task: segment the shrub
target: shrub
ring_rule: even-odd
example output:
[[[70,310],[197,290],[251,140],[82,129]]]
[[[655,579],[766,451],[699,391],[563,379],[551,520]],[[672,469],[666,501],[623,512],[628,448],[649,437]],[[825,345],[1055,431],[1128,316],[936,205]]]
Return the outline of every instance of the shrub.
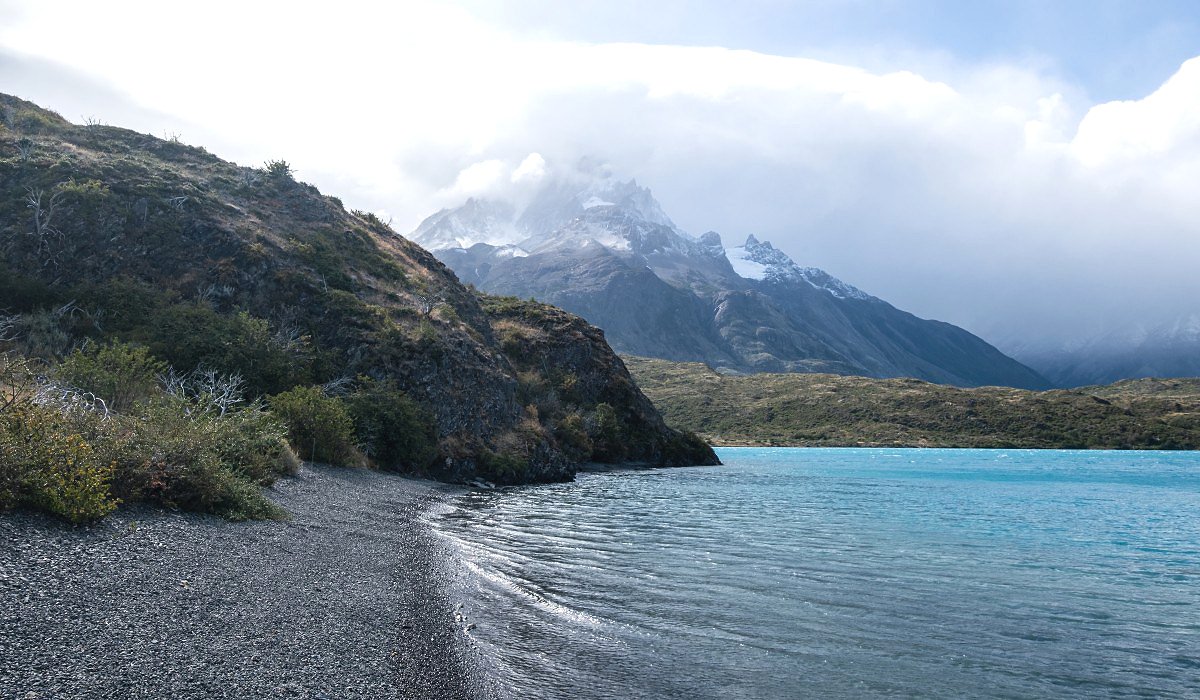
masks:
[[[53,409],[34,405],[22,405],[0,416],[0,506],[26,505],[49,512],[74,523],[83,523],[103,517],[117,507],[119,501],[113,497],[110,487],[115,467],[80,434],[77,422]]]
[[[109,513],[120,502],[150,501],[174,508],[214,513],[233,519],[282,517],[283,512],[263,495],[257,485],[270,483],[279,475],[295,468],[295,456],[287,445],[283,424],[258,404],[222,415],[203,412],[190,402],[175,397],[164,396],[136,405],[134,413],[108,416],[86,411],[63,412],[60,408],[24,403],[0,414],[0,508],[23,505],[55,514],[75,523],[91,520]]]
[[[588,425],[588,434],[593,443],[593,459],[600,462],[621,462],[627,457],[627,446],[621,425],[614,408],[609,403],[600,403],[596,407]]]
[[[284,440],[286,432],[281,422],[257,404],[222,414],[202,412],[195,404],[179,398],[165,396],[139,406],[138,414],[103,421],[102,434],[95,441],[98,450],[105,450],[115,466],[115,492],[126,500],[147,500],[175,508],[213,513],[234,519],[279,517],[283,513],[257,489],[294,468],[294,457]]]
[[[345,405],[340,399],[326,396],[318,386],[302,386],[270,397],[270,408],[288,424],[288,439],[295,450],[303,459],[343,466],[359,466],[365,461],[353,443],[353,421]]]
[[[30,500],[50,512],[74,523],[83,523],[101,518],[116,508],[119,502],[111,496],[109,487],[114,471],[113,465],[97,463],[93,448],[78,435],[71,435],[60,442],[44,444],[46,461],[36,473],[34,483],[30,485]]]
[[[572,459],[578,461],[584,461],[590,459],[593,451],[593,444],[588,434],[583,418],[579,413],[575,412],[564,417],[555,428],[554,434],[564,452]]]
[[[26,359],[13,352],[0,352],[0,413],[10,409],[28,400],[33,388],[34,378],[33,368]]]
[[[345,399],[359,444],[366,455],[380,468],[394,470],[421,471],[430,465],[437,456],[437,439],[435,426],[431,416],[426,411],[391,382],[379,382],[366,378],[360,378],[360,389]]]
[[[529,461],[513,454],[497,453],[486,449],[481,451],[478,458],[478,473],[483,477],[491,481],[502,484],[520,483],[525,480],[529,469]]]
[[[282,346],[267,321],[244,312],[226,316],[199,304],[179,304],[165,307],[157,313],[141,335],[155,352],[176,367],[211,367],[227,373],[240,374],[246,381],[246,391],[251,396],[275,393],[309,380],[310,356],[303,349],[293,352]]]
[[[269,178],[288,180],[292,180],[294,176],[294,171],[291,165],[287,161],[281,160],[269,160],[264,163],[264,168]]]
[[[105,345],[91,345],[69,355],[58,368],[57,373],[62,380],[75,387],[90,392],[106,401],[110,409],[119,412],[126,412],[136,403],[157,394],[157,375],[166,370],[166,365],[152,356],[146,348],[113,342]]]

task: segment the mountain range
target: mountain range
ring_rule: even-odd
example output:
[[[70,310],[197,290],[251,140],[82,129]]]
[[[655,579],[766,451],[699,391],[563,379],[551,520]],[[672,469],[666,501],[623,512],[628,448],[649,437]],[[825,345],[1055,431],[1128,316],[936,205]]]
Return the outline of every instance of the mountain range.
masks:
[[[772,244],[749,235],[730,246],[713,230],[694,237],[676,226],[647,188],[601,172],[548,177],[524,203],[507,198],[471,198],[460,206],[439,211],[422,222],[409,237],[432,252],[465,282],[489,293],[536,298],[578,314],[603,329],[610,344],[621,353],[679,361],[701,361],[724,373],[816,372],[884,378],[909,377],[958,386],[1000,385],[1034,389],[1048,388],[1048,380],[962,328],[946,323],[918,318],[815,267],[801,266]]]
[[[1112,383],[1122,379],[1191,377],[1200,376],[1200,314],[1193,313],[1154,323],[1145,323],[1111,330],[1068,345],[1048,346],[1029,343],[1013,343],[1012,353],[1060,387],[1074,387]]]

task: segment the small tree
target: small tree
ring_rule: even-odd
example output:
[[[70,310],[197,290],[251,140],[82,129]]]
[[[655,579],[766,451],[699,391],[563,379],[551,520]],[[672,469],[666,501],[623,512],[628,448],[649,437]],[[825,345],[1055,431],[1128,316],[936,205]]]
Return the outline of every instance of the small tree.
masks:
[[[619,419],[613,406],[607,403],[600,403],[596,407],[588,426],[588,434],[593,444],[593,459],[602,462],[619,462],[627,456],[627,447]]]
[[[23,137],[17,141],[17,145],[20,162],[28,162],[32,156],[35,145],[35,142],[31,139],[27,137]]]

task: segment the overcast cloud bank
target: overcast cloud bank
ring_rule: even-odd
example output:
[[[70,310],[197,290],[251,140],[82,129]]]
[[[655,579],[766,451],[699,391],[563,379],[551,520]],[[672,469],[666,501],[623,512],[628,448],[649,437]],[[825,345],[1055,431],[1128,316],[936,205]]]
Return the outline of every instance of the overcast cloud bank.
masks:
[[[752,233],[771,241],[801,264],[818,266],[909,311],[961,325],[1006,348],[1067,343],[1139,321],[1148,324],[1193,312],[1200,295],[1200,200],[1193,191],[1200,175],[1200,59],[1189,60],[1152,93],[1131,101],[1090,103],[1081,88],[1024,65],[902,66],[875,72],[842,63],[711,47],[583,43],[517,38],[449,5],[413,3],[391,11],[353,2],[318,12],[282,12],[272,5],[214,3],[203,14],[150,2],[122,13],[90,3],[0,9],[0,88],[44,104],[79,122],[86,115],[160,134],[167,130],[245,164],[285,157],[308,179],[357,207],[385,212],[402,233],[433,211],[479,195],[509,194],[553,169],[590,157],[650,187],[679,227],[694,233],[715,229],[730,241]],[[94,87],[85,93],[57,88],[65,78]]]

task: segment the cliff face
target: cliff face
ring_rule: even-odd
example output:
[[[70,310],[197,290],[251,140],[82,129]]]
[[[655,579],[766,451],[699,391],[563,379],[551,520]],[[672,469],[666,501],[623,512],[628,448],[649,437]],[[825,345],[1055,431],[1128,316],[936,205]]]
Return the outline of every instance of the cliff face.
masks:
[[[323,383],[363,375],[396,383],[435,418],[442,452],[430,472],[456,478],[478,474],[512,482],[570,478],[578,461],[646,460],[664,464],[713,462],[716,458],[665,426],[594,327],[553,308],[532,305],[517,318],[501,303],[465,288],[453,273],[422,248],[397,235],[371,214],[347,211],[338,200],[294,179],[286,162],[272,162],[262,169],[240,167],[197,148],[113,127],[71,125],[57,115],[10,96],[0,95],[0,310],[43,314],[63,327],[67,344],[85,338],[115,337],[145,343],[173,364],[232,362],[260,393],[273,393],[301,383]],[[529,387],[566,372],[578,377],[571,394],[543,407],[527,400]],[[631,444],[627,455],[585,449],[609,424],[610,412]],[[231,341],[212,329],[249,328]],[[52,311],[71,301],[68,321]]]

